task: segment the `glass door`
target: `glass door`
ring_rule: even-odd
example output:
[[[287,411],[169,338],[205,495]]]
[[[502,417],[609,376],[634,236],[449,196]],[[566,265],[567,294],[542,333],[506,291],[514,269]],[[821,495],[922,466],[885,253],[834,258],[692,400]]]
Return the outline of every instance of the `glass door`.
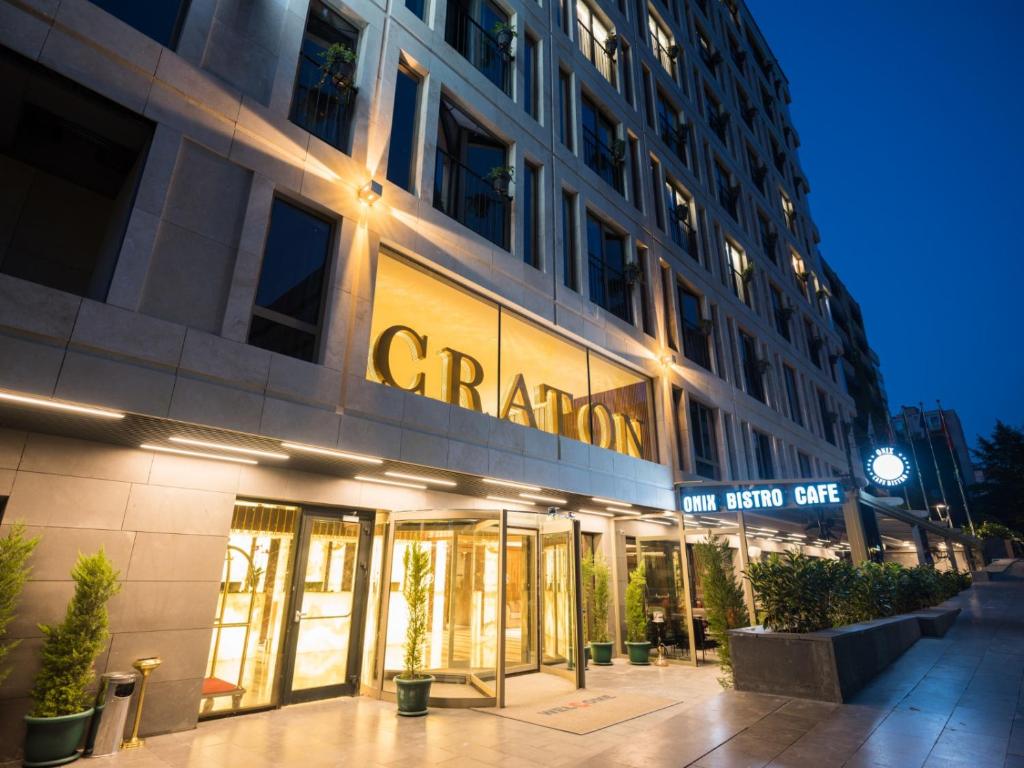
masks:
[[[647,584],[646,593],[649,616],[649,638],[655,650],[664,645],[664,652],[672,658],[690,659],[690,623],[685,594],[683,553],[678,538],[640,537],[636,539],[638,556],[642,558],[645,565]]]
[[[583,686],[583,669],[579,661],[582,655],[581,607],[577,597],[580,587],[580,537],[578,521],[568,518],[542,518],[540,529],[541,550],[540,554],[541,646],[541,663],[544,671],[556,673],[575,681],[578,688]]]
[[[303,514],[298,556],[289,617],[291,623],[286,648],[284,704],[354,693],[358,685],[363,621],[373,522],[369,516],[352,513],[344,514],[316,511]]]
[[[509,527],[506,534],[505,575],[505,674],[515,674],[538,670],[537,635],[537,532]]]

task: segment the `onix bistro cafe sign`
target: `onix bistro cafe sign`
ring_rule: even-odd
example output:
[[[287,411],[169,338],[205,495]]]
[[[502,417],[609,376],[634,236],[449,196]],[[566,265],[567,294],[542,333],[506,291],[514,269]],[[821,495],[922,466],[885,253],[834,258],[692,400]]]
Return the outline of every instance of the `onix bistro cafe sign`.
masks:
[[[649,379],[405,260],[381,250],[378,261],[371,326],[367,379],[539,430],[593,444],[639,458],[655,460]]]
[[[843,504],[843,491],[841,483],[834,481],[809,483],[796,483],[789,485],[756,485],[716,490],[712,492],[680,492],[680,507],[684,513],[707,513],[731,511],[772,510],[827,505]]]

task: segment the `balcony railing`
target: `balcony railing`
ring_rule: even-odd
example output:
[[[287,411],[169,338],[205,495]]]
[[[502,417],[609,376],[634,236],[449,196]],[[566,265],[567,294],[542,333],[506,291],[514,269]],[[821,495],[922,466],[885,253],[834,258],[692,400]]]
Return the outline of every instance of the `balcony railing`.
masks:
[[[696,237],[696,231],[688,220],[680,219],[673,211],[669,211],[669,229],[670,235],[674,243],[682,248],[687,254],[696,259],[698,257]]]
[[[615,58],[607,52],[603,43],[597,41],[590,30],[581,20],[577,18],[577,35],[579,48],[583,54],[595,67],[599,72],[613,87],[617,87]]]
[[[709,347],[709,335],[707,330],[700,326],[684,321],[683,326],[683,343],[684,355],[689,359],[707,370],[711,370]]]
[[[624,161],[624,155],[616,155],[610,147],[599,139],[589,128],[583,126],[583,151],[585,164],[593,170],[619,193],[623,195],[623,179],[622,168]]]
[[[354,73],[349,73],[347,82],[344,78],[325,77],[321,61],[303,51],[301,55],[292,112],[292,121],[327,143],[343,151],[347,149],[353,102],[358,89],[351,82]]]
[[[500,247],[509,249],[511,199],[497,192],[493,183],[477,174],[474,170],[449,155],[442,149],[437,149],[434,190],[434,207]]]
[[[653,33],[649,35],[651,42],[652,50],[661,65],[674,79],[676,72],[675,67],[678,48],[674,45],[667,48],[662,45],[658,37]]]
[[[489,80],[505,93],[511,95],[512,58],[509,50],[503,47],[492,33],[484,28],[462,6],[455,3],[449,12],[450,16],[446,32],[446,41],[464,57]]]
[[[667,118],[664,114],[659,114],[659,130],[662,140],[685,165],[688,161],[687,156],[687,137],[688,127],[684,124],[675,123]]]
[[[632,323],[632,306],[630,300],[630,287],[623,273],[602,260],[599,255],[593,253],[589,254],[589,279],[590,299],[599,306],[628,323]]]

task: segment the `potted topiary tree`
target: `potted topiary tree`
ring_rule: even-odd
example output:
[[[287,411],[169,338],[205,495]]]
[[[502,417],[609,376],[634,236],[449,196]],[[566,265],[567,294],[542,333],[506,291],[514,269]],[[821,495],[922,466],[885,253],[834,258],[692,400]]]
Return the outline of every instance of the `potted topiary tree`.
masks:
[[[8,654],[18,645],[20,641],[4,641],[7,626],[14,617],[14,610],[30,571],[27,562],[40,538],[26,538],[24,523],[16,523],[5,538],[0,539],[0,665]],[[0,683],[1,685],[11,670],[0,666]]]
[[[601,552],[591,556],[593,560],[592,568],[593,578],[591,609],[591,627],[590,644],[591,656],[595,664],[607,666],[612,664],[613,644],[609,639],[608,624],[610,601],[610,571],[606,560]]]
[[[80,555],[71,575],[75,583],[75,591],[62,623],[55,625],[40,625],[45,639],[41,655],[42,664],[31,693],[35,706],[25,718],[27,728],[24,766],[53,766],[66,764],[79,758],[78,748],[93,711],[90,702],[89,688],[94,678],[94,662],[108,642],[108,622],[107,601],[119,591],[118,574],[102,549],[94,555]]]
[[[429,554],[418,541],[405,550],[403,557],[404,577],[402,590],[408,609],[408,618],[404,648],[404,671],[395,678],[397,692],[396,696],[399,716],[422,716],[428,713],[430,687],[435,678],[422,672],[422,666],[428,619],[427,606],[431,579]]]
[[[630,572],[625,596],[626,630],[627,635],[626,644],[630,663],[636,665],[649,665],[651,643],[647,638],[647,617],[645,596],[646,588],[646,578],[645,565],[642,560],[639,565]]]

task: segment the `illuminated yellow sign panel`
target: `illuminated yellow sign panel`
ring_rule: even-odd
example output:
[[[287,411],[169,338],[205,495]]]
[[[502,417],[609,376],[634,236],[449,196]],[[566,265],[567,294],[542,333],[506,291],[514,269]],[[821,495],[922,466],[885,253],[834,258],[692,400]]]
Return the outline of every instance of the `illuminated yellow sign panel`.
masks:
[[[406,261],[381,252],[378,262],[367,377],[371,380],[523,425],[607,448],[639,458],[654,460],[649,380],[502,307],[462,289]]]

